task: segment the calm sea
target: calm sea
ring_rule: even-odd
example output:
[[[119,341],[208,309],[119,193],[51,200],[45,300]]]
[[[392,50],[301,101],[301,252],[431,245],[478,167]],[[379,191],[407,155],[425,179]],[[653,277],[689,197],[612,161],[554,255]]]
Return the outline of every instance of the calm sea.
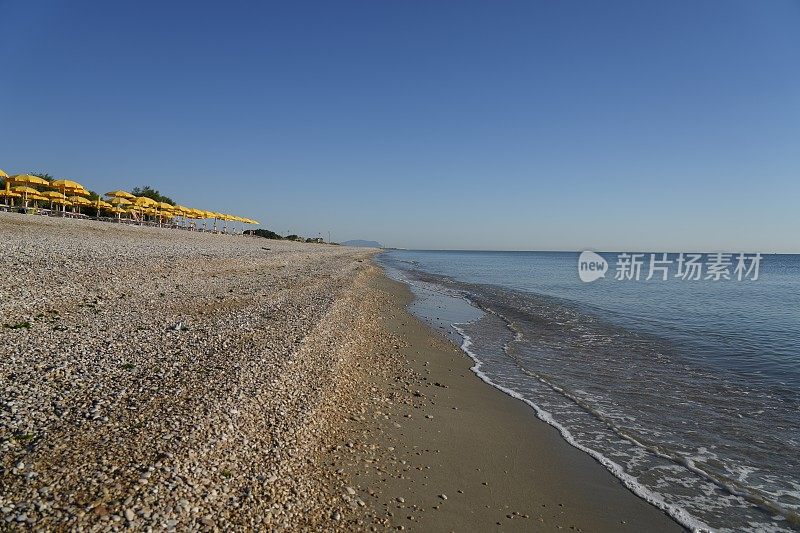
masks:
[[[614,280],[616,253],[604,253],[610,269],[605,278],[587,284],[579,280],[577,253],[525,252],[387,251],[379,259],[391,275],[410,284],[417,296],[411,310],[455,339],[476,362],[474,369],[485,381],[531,405],[534,414],[557,428],[568,442],[593,456],[638,495],[659,506],[687,527],[725,531],[779,531],[800,529],[800,255],[763,255],[757,280],[683,281],[670,270],[668,280]]]

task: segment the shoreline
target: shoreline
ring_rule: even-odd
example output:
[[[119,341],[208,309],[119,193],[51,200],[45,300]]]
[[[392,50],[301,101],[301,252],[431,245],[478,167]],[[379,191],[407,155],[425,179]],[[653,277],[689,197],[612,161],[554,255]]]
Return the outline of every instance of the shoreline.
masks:
[[[344,473],[351,477],[377,522],[397,527],[435,531],[490,529],[504,530],[651,531],[685,531],[673,518],[634,494],[592,457],[568,444],[555,428],[536,418],[534,409],[481,380],[470,368],[474,361],[445,336],[411,314],[406,307],[414,298],[408,286],[389,278],[380,270],[372,282],[385,297],[383,327],[394,340],[405,374],[389,382],[377,378],[371,386],[383,388],[396,400],[387,408],[376,410],[370,423],[356,422],[357,431],[375,448],[360,461],[349,461]]]
[[[395,528],[435,531],[488,529],[515,530],[572,528],[589,531],[681,531],[673,520],[631,493],[595,461],[565,442],[555,429],[536,419],[529,407],[486,384],[470,370],[470,357],[406,310],[412,296],[406,285],[390,280],[372,259],[376,251],[239,237],[0,213],[0,264],[9,275],[0,280],[3,340],[0,353],[0,520],[7,529],[164,530],[298,530],[344,531]]]

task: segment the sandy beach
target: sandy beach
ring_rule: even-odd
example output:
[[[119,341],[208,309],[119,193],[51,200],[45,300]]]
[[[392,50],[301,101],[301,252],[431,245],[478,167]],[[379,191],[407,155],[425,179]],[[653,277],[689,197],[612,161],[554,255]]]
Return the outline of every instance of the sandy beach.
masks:
[[[536,420],[530,408],[481,382],[469,369],[471,361],[449,341],[408,314],[405,307],[411,296],[405,287],[387,279],[372,261],[373,250],[0,213],[2,341],[0,350],[0,519],[6,528],[50,530],[363,530],[393,528],[430,531],[475,530],[680,531],[680,527],[657,509],[636,497],[595,461],[567,444],[552,427]]]

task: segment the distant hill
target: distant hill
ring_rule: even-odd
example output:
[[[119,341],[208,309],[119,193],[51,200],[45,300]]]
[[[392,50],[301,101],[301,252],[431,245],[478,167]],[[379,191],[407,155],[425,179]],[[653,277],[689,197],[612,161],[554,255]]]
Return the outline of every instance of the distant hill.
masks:
[[[382,244],[376,241],[364,240],[355,240],[351,240],[340,243],[345,246],[359,247],[369,247],[382,248],[383,246]]]

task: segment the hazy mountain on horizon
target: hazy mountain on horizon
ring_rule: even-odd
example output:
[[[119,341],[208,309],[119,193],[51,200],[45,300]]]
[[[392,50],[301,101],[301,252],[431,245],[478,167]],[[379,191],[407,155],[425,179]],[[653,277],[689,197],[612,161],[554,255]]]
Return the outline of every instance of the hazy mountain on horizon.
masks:
[[[382,244],[376,241],[356,239],[354,240],[350,240],[340,243],[345,246],[360,247],[368,247],[383,248]]]

